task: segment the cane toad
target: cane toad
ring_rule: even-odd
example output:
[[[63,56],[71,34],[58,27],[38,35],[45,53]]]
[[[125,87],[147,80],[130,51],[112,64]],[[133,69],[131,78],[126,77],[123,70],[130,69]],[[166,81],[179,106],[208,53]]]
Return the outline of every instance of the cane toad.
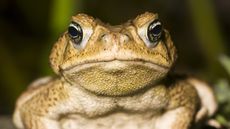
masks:
[[[67,30],[54,45],[50,57],[50,63],[53,70],[57,76],[53,77],[48,77],[40,79],[31,84],[27,90],[21,95],[17,101],[13,119],[17,128],[23,129],[124,129],[187,129],[191,127],[191,124],[213,114],[216,108],[213,94],[209,87],[203,82],[191,77],[182,77],[175,75],[169,73],[175,62],[177,57],[176,49],[172,41],[169,33],[163,26],[157,14],[147,12],[121,25],[113,26],[104,23],[99,20],[85,14],[78,14],[72,17],[72,21]]]

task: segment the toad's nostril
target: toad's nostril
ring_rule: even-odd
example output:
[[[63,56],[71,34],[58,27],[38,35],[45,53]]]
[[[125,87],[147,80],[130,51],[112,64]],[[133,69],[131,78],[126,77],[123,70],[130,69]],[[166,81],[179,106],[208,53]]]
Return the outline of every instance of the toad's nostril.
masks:
[[[100,39],[101,39],[102,42],[108,43],[111,39],[111,35],[107,34],[102,34]]]
[[[127,34],[121,34],[120,37],[120,43],[125,43],[129,41],[130,40],[130,36]]]

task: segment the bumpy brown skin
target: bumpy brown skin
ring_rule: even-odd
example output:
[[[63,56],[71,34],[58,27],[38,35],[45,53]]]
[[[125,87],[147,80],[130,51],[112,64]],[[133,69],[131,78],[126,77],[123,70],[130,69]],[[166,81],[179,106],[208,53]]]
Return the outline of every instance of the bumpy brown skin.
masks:
[[[50,56],[51,66],[58,77],[51,77],[40,79],[32,84],[18,99],[14,115],[14,122],[17,128],[34,129],[76,129],[80,128],[89,129],[105,129],[112,128],[127,129],[131,128],[146,129],[188,129],[194,121],[196,122],[208,115],[212,115],[215,110],[215,104],[213,94],[206,85],[196,79],[168,75],[169,70],[173,65],[176,59],[176,50],[170,37],[168,31],[164,30],[162,37],[154,47],[148,40],[146,34],[148,25],[153,21],[159,17],[155,14],[151,13],[144,13],[133,20],[119,26],[113,26],[105,25],[101,22],[85,14],[78,14],[71,19],[81,25],[83,32],[83,41],[79,44],[75,44],[66,31],[54,46]],[[207,100],[200,96],[204,94],[212,96]],[[205,90],[199,90],[201,86]],[[211,104],[214,108],[208,108]]]

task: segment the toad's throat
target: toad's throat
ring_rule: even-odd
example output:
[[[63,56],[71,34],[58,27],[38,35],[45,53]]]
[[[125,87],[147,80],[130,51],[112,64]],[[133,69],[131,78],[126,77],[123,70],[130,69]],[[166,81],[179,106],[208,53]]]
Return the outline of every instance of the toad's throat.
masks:
[[[82,87],[96,94],[106,95],[111,96],[117,96],[131,94],[147,86],[153,85],[161,80],[167,73],[169,69],[160,66],[153,63],[140,61],[125,61],[113,60],[115,61],[99,62],[95,62],[85,63],[80,65],[76,65],[67,70],[65,69],[62,74],[68,81],[74,85]]]

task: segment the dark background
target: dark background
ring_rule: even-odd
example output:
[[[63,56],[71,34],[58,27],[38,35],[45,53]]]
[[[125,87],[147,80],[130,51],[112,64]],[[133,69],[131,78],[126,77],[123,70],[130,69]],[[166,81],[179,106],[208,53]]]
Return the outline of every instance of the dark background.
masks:
[[[83,12],[98,18],[105,22],[114,25],[122,23],[146,11],[154,12],[158,13],[164,25],[170,32],[174,42],[178,49],[179,56],[175,71],[186,73],[193,74],[209,82],[213,87],[216,93],[220,108],[215,117],[220,122],[229,126],[230,106],[230,95],[228,95],[230,91],[229,81],[230,65],[229,53],[230,43],[230,0],[112,0],[39,0],[35,1],[25,0],[1,0],[0,3],[0,115],[9,115],[13,112],[15,101],[20,94],[27,86],[31,82],[37,78],[53,74],[48,63],[48,56],[53,43],[56,41],[60,34],[64,32],[68,26],[71,15],[81,12]]]

